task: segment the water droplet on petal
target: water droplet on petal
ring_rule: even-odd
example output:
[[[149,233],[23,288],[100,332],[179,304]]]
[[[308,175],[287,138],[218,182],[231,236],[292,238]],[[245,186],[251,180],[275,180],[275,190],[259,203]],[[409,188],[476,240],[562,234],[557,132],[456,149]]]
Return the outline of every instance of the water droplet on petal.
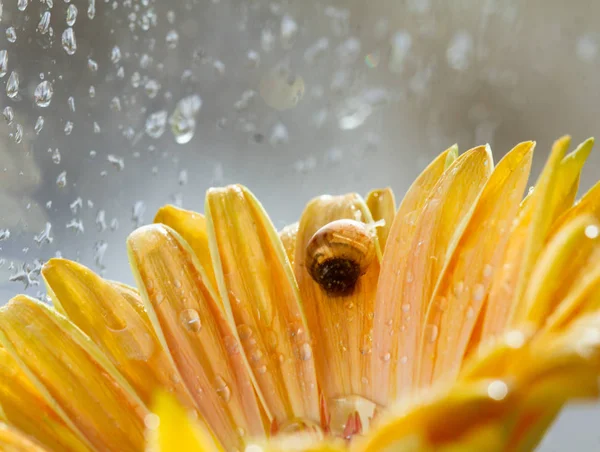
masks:
[[[301,360],[306,361],[312,358],[312,349],[310,345],[311,344],[305,343],[300,347],[300,356]]]
[[[498,401],[503,400],[507,396],[508,392],[508,386],[504,381],[500,380],[495,380],[489,384],[487,389],[488,395],[491,399]]]
[[[238,342],[235,338],[234,336],[226,336],[224,339],[224,344],[227,351],[229,355],[235,355],[239,353],[239,346]]]
[[[425,328],[425,336],[427,340],[431,343],[433,343],[437,340],[439,331],[437,325],[428,324]]]
[[[194,309],[186,309],[180,312],[179,318],[182,324],[188,331],[196,333],[201,331],[202,327],[201,321],[198,312]]]
[[[231,397],[231,391],[225,380],[218,374],[215,378],[215,389],[217,393],[222,399],[226,403],[230,401]]]
[[[590,238],[591,239],[595,239],[599,237],[600,233],[600,229],[595,225],[588,225],[585,229],[584,234],[585,232],[586,237]]]

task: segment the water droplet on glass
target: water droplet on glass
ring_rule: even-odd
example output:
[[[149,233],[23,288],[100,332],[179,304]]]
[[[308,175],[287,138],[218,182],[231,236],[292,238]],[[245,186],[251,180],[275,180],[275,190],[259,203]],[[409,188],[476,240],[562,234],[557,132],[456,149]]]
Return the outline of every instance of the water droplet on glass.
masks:
[[[0,78],[4,77],[5,76],[7,72],[8,62],[8,54],[6,50],[0,50]]]
[[[69,135],[72,133],[74,125],[72,121],[67,121],[65,124],[64,131],[65,135]]]
[[[60,152],[58,148],[56,148],[52,153],[52,159],[53,163],[58,164],[60,164],[61,160],[61,156]]]
[[[80,234],[84,233],[84,228],[82,220],[73,218],[66,225],[66,229],[74,229],[77,234],[82,233]]]
[[[391,51],[388,66],[389,70],[394,73],[399,73],[403,71],[405,61],[412,45],[412,39],[409,33],[405,31],[399,31],[392,36],[391,41]]]
[[[248,66],[251,68],[256,68],[259,66],[260,62],[260,57],[259,53],[253,50],[249,50],[246,56],[248,61]]]
[[[18,0],[17,3],[17,7],[19,11],[25,11],[29,3],[29,0]]]
[[[111,60],[113,64],[117,64],[121,59],[121,51],[119,47],[118,46],[114,46],[111,51]]]
[[[175,110],[169,118],[169,123],[176,142],[179,144],[186,144],[191,140],[195,133],[196,123],[195,117],[201,107],[202,101],[199,95],[192,95],[184,98],[179,101]]]
[[[6,93],[8,97],[13,99],[18,95],[19,85],[19,76],[17,72],[13,71],[12,71],[7,81],[6,86]]]
[[[73,29],[70,27],[64,30],[61,40],[62,46],[65,51],[68,55],[74,55],[77,49],[76,38]]]
[[[434,343],[437,339],[439,330],[437,325],[428,324],[425,328],[425,334],[426,340],[430,342],[430,343]]]
[[[142,201],[138,201],[134,203],[132,210],[132,220],[135,226],[135,227],[139,227],[143,222],[143,217],[146,210],[146,206],[144,202]]]
[[[178,178],[179,185],[186,185],[188,181],[188,174],[187,170],[181,170]]]
[[[467,69],[470,63],[470,59],[473,48],[473,39],[469,33],[465,31],[458,31],[451,40],[448,48],[446,52],[446,55],[448,66],[457,71],[463,71]]]
[[[90,98],[94,98],[96,94],[95,86],[91,85],[90,86],[88,90],[88,93]]]
[[[11,26],[6,29],[6,37],[9,42],[13,43],[16,41],[17,37],[15,29]]]
[[[95,0],[88,0],[88,2],[87,15],[90,20],[94,19],[96,12],[95,4]]]
[[[10,106],[6,106],[3,110],[3,115],[8,125],[9,124],[10,125],[14,119],[14,112],[12,107]]]
[[[274,147],[283,144],[287,144],[289,140],[289,136],[288,131],[284,124],[278,123],[273,126],[269,139],[269,143]]]
[[[507,396],[508,392],[508,387],[504,381],[500,380],[495,380],[488,385],[488,396],[492,399],[498,401],[503,400]]]
[[[166,110],[163,110],[153,113],[146,119],[145,128],[146,133],[152,138],[156,139],[160,138],[163,134],[166,128],[168,114]]]
[[[10,236],[10,230],[6,228],[7,229],[0,229],[0,241],[4,241],[8,239]]]
[[[60,173],[57,178],[56,183],[59,188],[63,188],[66,186],[67,182],[67,176],[66,171],[64,171]]]
[[[103,263],[105,254],[108,246],[108,242],[101,240],[95,243],[94,248],[94,261],[97,267],[101,269],[105,268]]]
[[[51,19],[51,15],[50,11],[45,11],[41,16],[37,26],[37,30],[40,34],[44,34],[48,33],[50,25]]]
[[[181,323],[187,331],[196,333],[201,331],[202,327],[201,321],[198,312],[194,309],[186,309],[180,312],[179,317]]]
[[[51,235],[52,224],[48,222],[46,222],[43,230],[38,234],[34,236],[34,240],[38,246],[40,246],[45,243],[49,244],[53,242],[53,238]]]
[[[111,154],[110,153],[107,157],[108,162],[112,164],[114,166],[120,171],[122,171],[123,170],[125,166],[124,159],[115,155]]]
[[[167,34],[165,40],[168,48],[172,49],[176,48],[177,45],[179,40],[179,36],[176,30],[170,30]]]
[[[231,398],[231,391],[225,380],[218,374],[215,378],[215,389],[217,393],[225,403],[229,402]]]
[[[44,117],[39,115],[34,126],[34,131],[36,134],[37,135],[42,131],[44,124]]]
[[[144,87],[146,93],[148,97],[152,99],[156,97],[161,88],[161,85],[155,80],[151,79],[146,82],[146,83]]]
[[[280,35],[283,47],[288,48],[292,46],[295,37],[298,31],[298,26],[296,22],[292,17],[288,15],[283,15],[280,26]]]
[[[93,130],[95,134],[99,134],[101,131],[101,129],[98,123],[96,122],[94,122],[93,125]]]
[[[21,124],[17,124],[15,127],[15,129],[14,134],[10,134],[14,140],[17,144],[21,143],[23,138],[23,127]]]
[[[75,24],[77,17],[78,11],[77,7],[73,4],[70,4],[67,9],[66,16],[66,22],[69,27],[71,27]]]
[[[67,103],[71,112],[75,112],[75,104],[74,97],[72,96],[70,96],[67,101]]]
[[[34,92],[34,97],[36,105],[40,107],[45,107],[49,106],[53,95],[53,86],[49,81],[45,80],[38,84]]]

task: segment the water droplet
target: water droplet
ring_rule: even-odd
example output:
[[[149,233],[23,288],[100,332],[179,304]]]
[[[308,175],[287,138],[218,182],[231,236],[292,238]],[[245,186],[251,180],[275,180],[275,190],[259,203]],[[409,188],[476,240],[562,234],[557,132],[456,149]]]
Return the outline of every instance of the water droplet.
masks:
[[[116,167],[119,171],[123,170],[125,166],[123,158],[112,154],[108,154],[107,157],[108,162],[109,162]]]
[[[95,134],[99,134],[101,131],[101,129],[98,123],[96,122],[94,122],[93,125],[93,130]]]
[[[588,225],[585,229],[584,234],[585,232],[586,237],[591,238],[589,239],[594,239],[598,238],[600,234],[600,230],[597,225]]]
[[[298,26],[296,22],[292,17],[288,15],[283,15],[280,26],[280,35],[283,47],[288,48],[292,46],[296,35],[298,31]]]
[[[51,235],[52,224],[48,222],[46,222],[43,230],[38,234],[34,236],[34,240],[38,246],[40,246],[45,243],[49,244],[53,242],[53,238]]]
[[[229,402],[231,398],[231,391],[225,380],[218,374],[215,378],[215,389],[217,393],[225,403]]]
[[[116,96],[111,99],[110,104],[109,106],[112,111],[116,112],[120,112],[121,110],[121,102],[119,97]]]
[[[195,333],[200,332],[202,328],[202,324],[198,312],[194,309],[186,309],[181,311],[179,315],[180,321],[185,328],[190,332],[194,332]]]
[[[88,2],[87,15],[90,20],[94,19],[96,12],[95,4],[95,0],[88,0]]]
[[[473,48],[473,39],[469,33],[465,31],[458,31],[451,40],[448,48],[446,52],[446,55],[448,66],[457,71],[464,71],[469,67],[471,55]]]
[[[146,119],[145,128],[146,133],[152,138],[156,139],[160,138],[163,134],[166,128],[168,114],[166,110],[163,110],[153,113]]]
[[[287,144],[289,140],[289,137],[287,129],[284,124],[278,123],[273,126],[269,139],[269,143],[274,147],[283,144]]]
[[[18,95],[19,85],[19,76],[17,72],[13,71],[12,71],[7,81],[6,86],[6,93],[9,98],[13,99]]]
[[[156,80],[150,79],[145,84],[144,88],[147,96],[151,99],[155,98],[160,90],[161,89],[161,85]]]
[[[17,37],[16,33],[15,28],[11,26],[6,29],[6,37],[9,42],[13,43],[16,41]]]
[[[260,92],[261,96],[267,105],[277,110],[286,110],[295,107],[304,95],[305,89],[304,80],[299,76],[293,74],[290,70],[283,66],[277,66],[263,77],[260,82]]]
[[[491,278],[491,277],[493,274],[493,268],[490,264],[486,264],[484,267],[483,272],[483,276],[486,278]]]
[[[159,416],[153,413],[149,413],[151,414],[147,414],[144,418],[144,424],[146,428],[150,430],[157,430],[160,424],[160,420]]]
[[[187,144],[193,137],[195,132],[196,124],[195,116],[200,110],[202,103],[200,96],[196,95],[192,95],[184,98],[179,101],[175,110],[169,118],[169,123],[176,142],[179,144]]]
[[[17,5],[18,10],[21,11],[25,11],[29,3],[29,0],[18,0]]]
[[[498,401],[503,400],[507,396],[508,392],[508,387],[504,381],[500,380],[495,380],[489,384],[487,389],[488,395],[491,399]]]
[[[464,287],[464,282],[461,280],[455,283],[453,287],[453,291],[455,296],[458,297],[463,293]]]
[[[249,325],[245,324],[241,324],[237,326],[238,334],[239,334],[240,340],[244,341],[248,340],[253,336],[253,332],[251,327]]]
[[[482,301],[485,295],[485,288],[483,284],[479,283],[476,283],[473,289],[473,300],[476,301]]]
[[[78,11],[77,7],[73,4],[70,4],[67,9],[66,16],[66,22],[69,27],[71,27],[75,24],[77,17]]]
[[[120,48],[118,46],[114,46],[111,51],[111,56],[110,54],[111,61],[113,64],[117,64],[121,59],[121,57],[122,57]]]
[[[40,107],[46,107],[50,105],[53,94],[53,86],[49,81],[45,80],[40,83],[36,86],[34,93],[34,97],[36,105]]]
[[[389,353],[385,353],[382,357],[383,358],[381,358],[383,362],[389,362],[391,358],[391,354],[388,352]]]
[[[92,58],[88,58],[87,65],[90,72],[94,73],[98,71],[98,63],[94,60]]]
[[[90,86],[88,90],[88,93],[90,98],[94,98],[96,93],[95,88],[95,86],[91,85]]]
[[[38,136],[41,131],[42,131],[44,124],[44,117],[39,115],[34,126],[34,131]]]
[[[65,51],[68,55],[74,55],[77,49],[76,38],[73,30],[70,26],[63,31],[61,40],[62,46]]]
[[[404,63],[408,56],[412,43],[412,37],[407,31],[399,31],[392,36],[391,41],[391,51],[388,66],[389,70],[393,73],[401,73],[404,68]]]
[[[44,34],[48,33],[50,25],[51,19],[51,12],[49,11],[45,11],[41,16],[37,26],[37,30],[40,34]]]
[[[400,362],[402,364],[406,364],[408,362],[408,358],[406,355],[401,357]]]
[[[84,228],[82,220],[73,218],[66,225],[66,229],[72,229],[76,231],[76,233],[84,233]]]
[[[179,35],[176,30],[170,30],[167,34],[165,40],[168,48],[172,49],[176,48],[177,45],[179,40]]]
[[[14,112],[12,107],[10,106],[6,106],[3,110],[3,115],[8,125],[9,124],[10,125],[14,119]]]
[[[67,121],[65,124],[64,128],[64,132],[67,136],[71,134],[73,130],[74,125],[72,121]]]
[[[7,229],[0,229],[0,241],[4,241],[8,239],[10,236],[10,230],[6,228]]]
[[[239,346],[238,342],[235,338],[234,336],[226,336],[224,339],[224,344],[227,351],[229,355],[235,355],[239,353]]]
[[[428,324],[425,328],[425,336],[428,342],[433,343],[437,340],[439,331],[437,325]]]
[[[56,183],[59,188],[63,188],[66,186],[67,182],[67,176],[66,171],[64,171],[60,173],[57,178]]]
[[[329,47],[329,39],[325,37],[319,39],[312,45],[306,49],[304,53],[304,57],[305,61],[309,64],[314,64],[317,60],[317,59],[325,54]]]
[[[52,159],[53,163],[58,164],[60,164],[61,160],[61,156],[60,152],[58,148],[55,148],[53,152],[52,153]]]
[[[522,347],[525,343],[526,339],[524,334],[520,331],[516,330],[511,330],[505,334],[505,341],[508,346],[514,349],[518,349]]]
[[[75,112],[75,104],[74,97],[72,96],[70,96],[67,101],[67,103],[71,112]]]
[[[306,361],[312,358],[312,349],[310,345],[311,344],[305,343],[301,345],[300,350],[300,358],[301,360]]]
[[[408,313],[410,311],[411,307],[410,303],[404,303],[401,308],[404,313]]]
[[[6,50],[0,50],[0,78],[4,77],[5,76],[7,72],[8,62],[8,54]]]
[[[139,227],[143,222],[143,217],[146,210],[146,206],[144,202],[142,201],[138,201],[134,203],[132,210],[132,220],[135,226],[135,227]]]

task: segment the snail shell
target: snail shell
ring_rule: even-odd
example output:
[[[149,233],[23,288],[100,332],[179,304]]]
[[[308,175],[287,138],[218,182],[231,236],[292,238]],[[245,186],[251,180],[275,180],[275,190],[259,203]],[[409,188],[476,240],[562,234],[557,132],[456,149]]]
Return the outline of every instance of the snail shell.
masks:
[[[346,295],[352,291],[359,277],[366,272],[376,253],[372,232],[365,223],[346,219],[331,222],[321,228],[312,236],[307,245],[306,252],[306,268],[313,279],[330,295]]]

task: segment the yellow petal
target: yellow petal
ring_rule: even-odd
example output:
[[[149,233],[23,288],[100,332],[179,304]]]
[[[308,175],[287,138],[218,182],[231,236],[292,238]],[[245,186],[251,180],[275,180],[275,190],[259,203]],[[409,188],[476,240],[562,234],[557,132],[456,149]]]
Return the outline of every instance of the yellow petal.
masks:
[[[143,420],[148,411],[133,390],[112,364],[90,340],[70,322],[41,303],[24,296],[18,296],[0,309],[0,342],[16,361],[41,394],[69,427],[96,449],[109,450],[138,451],[143,445]]]
[[[204,272],[195,255],[185,241],[173,230],[166,226],[157,224],[143,227],[133,232],[128,239],[128,250],[131,266],[152,324],[163,347],[170,352],[181,377],[190,392],[198,410],[226,449],[242,448],[246,440],[245,435],[251,436],[264,434],[258,405],[244,358],[234,331],[230,327]]]
[[[564,193],[561,186],[557,186],[562,160],[570,143],[570,137],[566,136],[555,142],[550,157],[540,176],[533,192],[527,199],[519,214],[510,236],[502,262],[495,273],[485,315],[482,337],[482,342],[500,333],[508,325],[516,324],[516,319],[522,319],[526,307],[519,302],[522,298],[534,264],[544,245],[546,237],[549,232],[558,212],[555,206],[560,203],[560,197],[555,197],[554,193]]]
[[[21,431],[33,437],[42,444],[52,450],[84,452],[89,450],[88,446],[66,425],[58,414],[46,401],[42,395],[29,380],[17,363],[6,350],[0,347],[0,417]]]
[[[586,270],[595,270],[595,266],[600,260],[600,225],[593,216],[583,215],[565,224],[563,228],[554,236],[540,256],[532,273],[523,301],[527,308],[525,322],[539,328],[543,325],[549,315],[563,299],[573,292],[571,287],[577,284],[577,278],[587,276]],[[591,257],[593,265],[588,266]]]
[[[420,341],[434,341],[438,335],[437,325],[425,325],[425,316],[435,288],[444,269],[473,213],[474,208],[493,169],[490,147],[482,146],[473,149],[460,156],[443,174],[432,191],[418,220],[404,273],[396,277],[402,278],[401,291],[382,294],[401,307],[395,311],[396,318],[387,319],[383,329],[390,337],[384,344],[398,343],[397,354],[390,360],[382,360],[387,365],[392,360],[399,362],[396,371],[396,388],[404,394],[414,388],[418,376]],[[379,357],[388,357],[394,351],[383,349]],[[422,360],[430,359],[430,356],[424,356]]]
[[[454,376],[459,369],[478,316],[489,291],[493,269],[498,265],[502,258],[512,222],[518,211],[521,199],[528,180],[534,146],[534,142],[525,142],[518,145],[502,159],[488,181],[465,230],[448,264],[444,270],[427,313],[425,323],[425,333],[421,340],[422,356],[419,376],[421,386],[427,386],[444,375]]]
[[[217,443],[208,430],[198,423],[192,420],[189,413],[178,404],[176,400],[166,393],[160,392],[156,394],[152,409],[156,417],[150,417],[146,423],[147,429],[146,435],[148,440],[146,452],[223,452],[221,446]]]
[[[261,442],[258,442],[247,448],[247,452],[347,452],[347,448],[344,442],[340,439],[333,439],[323,440],[318,438],[310,434],[300,434],[280,435]]]
[[[567,222],[574,218],[583,214],[589,214],[600,218],[600,182],[598,182],[574,205],[560,216],[553,224],[551,233],[548,235],[551,237]]]
[[[298,228],[299,224],[298,222],[285,226],[279,233],[279,237],[282,243],[286,253],[286,255],[292,268],[294,267],[294,263],[296,248],[296,244]]]
[[[0,450],[7,452],[43,452],[47,450],[33,440],[17,430],[5,424],[0,422]]]
[[[390,329],[396,331],[399,327],[400,311],[401,307],[397,301],[402,292],[407,259],[411,250],[414,235],[416,231],[417,221],[421,216],[432,190],[442,175],[446,167],[451,165],[457,157],[459,149],[455,146],[440,154],[423,172],[410,187],[403,200],[394,218],[383,255],[377,293],[373,337],[373,350],[374,356],[384,356],[389,350],[390,356],[397,357],[397,341],[392,339],[389,334]],[[389,365],[376,359],[373,362],[373,399],[381,405],[385,405],[394,400],[399,390],[397,386],[396,376],[397,360],[390,360]],[[388,325],[391,318],[393,325]]]
[[[154,223],[159,223],[167,225],[176,231],[189,245],[195,253],[207,276],[213,288],[217,288],[209,248],[206,221],[204,215],[196,212],[187,210],[171,205],[165,205],[159,209],[154,218]]]
[[[312,257],[307,255],[307,247],[314,234],[321,228],[336,220],[347,219],[365,223],[367,229],[373,222],[370,212],[363,199],[358,194],[349,194],[342,196],[324,196],[311,200],[302,214],[299,227],[295,265],[295,270],[309,326],[315,342],[317,370],[322,391],[330,409],[341,406],[335,400],[353,396],[370,397],[371,374],[370,361],[375,293],[379,271],[379,260],[372,257],[368,266],[350,290],[337,294],[329,293],[315,281],[308,271],[308,262]],[[371,245],[374,250],[376,238]],[[355,244],[349,242],[349,249]]]
[[[206,211],[213,263],[221,296],[231,321],[236,325],[239,336],[267,410],[280,428],[299,419],[315,422],[319,422],[319,403],[313,353],[309,334],[301,307],[298,290],[286,254],[274,228],[261,205],[244,186],[230,186],[225,188],[208,190],[206,201]]]
[[[389,233],[391,229],[396,211],[395,198],[391,188],[372,190],[367,196],[366,202],[369,209],[375,222],[383,220],[383,224],[377,227],[377,234],[380,246],[382,250],[386,248],[385,247]]]
[[[193,406],[190,396],[182,383],[172,378],[177,373],[171,358],[165,351],[152,329],[146,312],[140,313],[120,292],[114,285],[104,280],[85,267],[77,263],[62,259],[52,259],[43,266],[42,273],[55,306],[60,306],[62,312],[97,344],[122,374],[130,383],[144,402],[149,405],[155,391],[160,388],[176,393],[180,401],[189,407]]]

